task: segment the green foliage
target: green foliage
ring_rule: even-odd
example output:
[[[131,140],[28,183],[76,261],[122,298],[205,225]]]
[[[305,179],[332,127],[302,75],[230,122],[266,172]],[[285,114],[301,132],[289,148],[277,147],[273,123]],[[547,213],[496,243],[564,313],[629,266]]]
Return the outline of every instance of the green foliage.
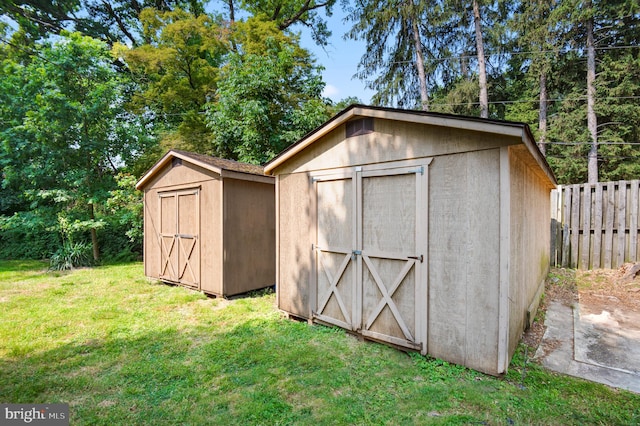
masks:
[[[324,10],[327,16],[332,16],[332,9],[337,0],[328,0],[319,2],[314,0],[289,0],[285,1],[277,0],[244,0],[239,3],[244,10],[254,17],[266,18],[273,22],[280,31],[288,31],[296,24],[305,26],[312,31],[312,37],[317,44],[323,46],[327,45],[327,38],[332,34],[325,22],[320,15],[320,11]]]
[[[484,47],[489,75],[489,111],[492,118],[514,120],[528,123],[538,138],[544,135],[539,130],[539,96],[546,84],[548,104],[545,137],[548,160],[560,183],[578,183],[587,180],[587,157],[591,136],[586,130],[586,48],[585,23],[588,18],[594,18],[597,62],[595,109],[598,119],[600,180],[636,179],[640,173],[640,150],[636,144],[640,142],[639,101],[640,79],[638,75],[640,7],[637,2],[593,0],[590,4],[574,0],[509,1],[480,1]],[[348,19],[353,25],[347,33],[348,38],[366,41],[368,49],[359,62],[357,77],[367,82],[367,86],[376,91],[372,101],[377,104],[419,108],[420,98],[415,67],[416,59],[415,44],[411,37],[410,20],[418,20],[432,111],[478,116],[478,66],[469,4],[447,0],[439,0],[428,4],[399,1],[393,4],[365,1],[347,5]]]
[[[181,9],[166,11],[148,8],[141,12],[140,18],[146,43],[136,48],[129,48],[122,44],[115,44],[112,54],[123,59],[134,76],[144,83],[142,90],[136,92],[129,107],[138,112],[151,111],[159,115],[155,120],[164,124],[167,130],[163,145],[167,148],[180,148],[204,153],[211,137],[201,113],[206,102],[213,94],[217,86],[219,68],[222,64],[224,55],[227,51],[227,32],[221,24],[207,15],[203,14],[196,16]]]
[[[204,13],[204,2],[199,0],[112,0],[108,1],[94,0],[58,0],[54,1],[32,0],[1,0],[0,5],[0,13],[10,19],[14,20],[19,26],[19,31],[25,34],[30,40],[45,39],[52,34],[60,35],[64,30],[73,30],[108,43],[112,43],[119,40],[135,45],[140,43],[142,36],[141,26],[138,17],[142,9],[149,7],[156,7],[168,10],[181,7],[187,9],[196,14]]]
[[[63,33],[63,37],[53,45],[39,45],[30,62],[23,64],[9,57],[2,62],[0,85],[0,121],[8,124],[0,128],[0,161],[2,184],[0,191],[10,199],[0,212],[8,216],[17,214],[22,220],[9,221],[7,225],[15,234],[36,237],[22,242],[40,248],[24,255],[38,257],[48,256],[57,250],[51,250],[45,255],[41,242],[65,241],[84,242],[105,226],[105,203],[111,189],[115,188],[115,174],[129,164],[135,164],[147,147],[156,142],[147,133],[140,118],[123,111],[130,82],[112,66],[109,50],[103,43],[80,35]],[[40,232],[58,234],[58,238],[35,235],[28,229],[31,222],[47,225],[37,228]]]
[[[283,35],[272,22],[249,19],[246,24],[238,25],[238,38],[243,48],[238,52],[230,52],[227,64],[221,69],[221,76],[214,102],[207,104],[207,123],[213,134],[213,154],[256,164],[261,164],[269,160],[287,146],[328,119],[328,106],[321,97],[323,85],[318,68],[313,65],[307,52],[297,46],[297,40]],[[262,37],[255,37],[257,31]],[[257,47],[258,40],[263,44]]]
[[[116,176],[117,183],[118,187],[110,192],[110,198],[106,201],[107,216],[110,223],[114,223],[126,230],[125,234],[135,249],[141,253],[141,249],[143,240],[143,192],[135,190],[136,177],[130,174],[122,173]]]
[[[43,208],[34,210],[17,212],[10,216],[0,216],[0,259],[46,259],[62,245],[61,234],[49,231],[56,226],[56,218]]]
[[[75,243],[66,240],[61,247],[50,257],[50,269],[59,271],[68,270],[84,266],[90,266],[92,263],[92,250],[90,244],[81,242]]]

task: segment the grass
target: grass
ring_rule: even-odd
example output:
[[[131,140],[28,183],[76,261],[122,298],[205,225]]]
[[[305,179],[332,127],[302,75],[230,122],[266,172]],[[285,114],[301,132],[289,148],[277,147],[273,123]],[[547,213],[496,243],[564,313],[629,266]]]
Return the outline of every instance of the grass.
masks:
[[[339,330],[287,320],[275,309],[273,292],[257,292],[249,297],[230,301],[208,298],[196,292],[146,281],[140,263],[77,270],[67,273],[47,273],[45,264],[34,262],[0,262],[0,402],[23,403],[69,403],[73,425],[254,424],[338,425],[350,424],[640,424],[640,396],[552,373],[529,361],[521,345],[505,378],[487,376],[446,362],[406,353],[378,344],[359,341]]]

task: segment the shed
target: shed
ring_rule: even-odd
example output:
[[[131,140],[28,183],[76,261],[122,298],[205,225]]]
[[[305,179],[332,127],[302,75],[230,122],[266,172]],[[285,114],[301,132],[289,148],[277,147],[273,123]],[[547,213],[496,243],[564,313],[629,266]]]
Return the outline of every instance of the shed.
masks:
[[[136,188],[144,191],[144,268],[146,276],[168,282],[183,285],[216,296],[232,296],[275,284],[275,201],[274,178],[263,174],[263,167],[179,150],[170,150],[138,181]]]
[[[276,176],[277,300],[279,308],[293,316],[340,327],[368,338],[497,375],[505,372],[527,322],[533,318],[549,267],[550,190],[556,186],[555,178],[525,124],[416,111],[352,105],[285,150],[265,166],[265,173]]]

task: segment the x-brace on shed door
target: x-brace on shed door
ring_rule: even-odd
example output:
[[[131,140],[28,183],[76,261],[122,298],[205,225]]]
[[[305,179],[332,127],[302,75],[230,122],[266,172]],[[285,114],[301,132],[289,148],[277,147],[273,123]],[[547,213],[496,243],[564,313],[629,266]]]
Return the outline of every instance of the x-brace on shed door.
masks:
[[[199,288],[200,276],[200,261],[199,238],[200,225],[199,214],[199,189],[182,190],[159,193],[160,233],[159,231],[161,264],[160,278],[165,280]]]
[[[314,246],[315,269],[311,302],[314,319],[360,333],[365,336],[396,345],[426,352],[427,287],[426,283],[427,229],[427,160],[383,165],[363,166],[312,176],[316,196],[317,242]]]

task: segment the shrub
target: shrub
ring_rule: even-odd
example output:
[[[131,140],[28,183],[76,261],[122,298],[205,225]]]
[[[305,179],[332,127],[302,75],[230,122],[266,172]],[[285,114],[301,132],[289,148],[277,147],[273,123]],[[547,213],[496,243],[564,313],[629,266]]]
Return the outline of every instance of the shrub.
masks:
[[[68,270],[84,266],[91,266],[92,262],[92,248],[90,244],[82,242],[78,243],[67,242],[50,257],[50,269],[55,270]]]

